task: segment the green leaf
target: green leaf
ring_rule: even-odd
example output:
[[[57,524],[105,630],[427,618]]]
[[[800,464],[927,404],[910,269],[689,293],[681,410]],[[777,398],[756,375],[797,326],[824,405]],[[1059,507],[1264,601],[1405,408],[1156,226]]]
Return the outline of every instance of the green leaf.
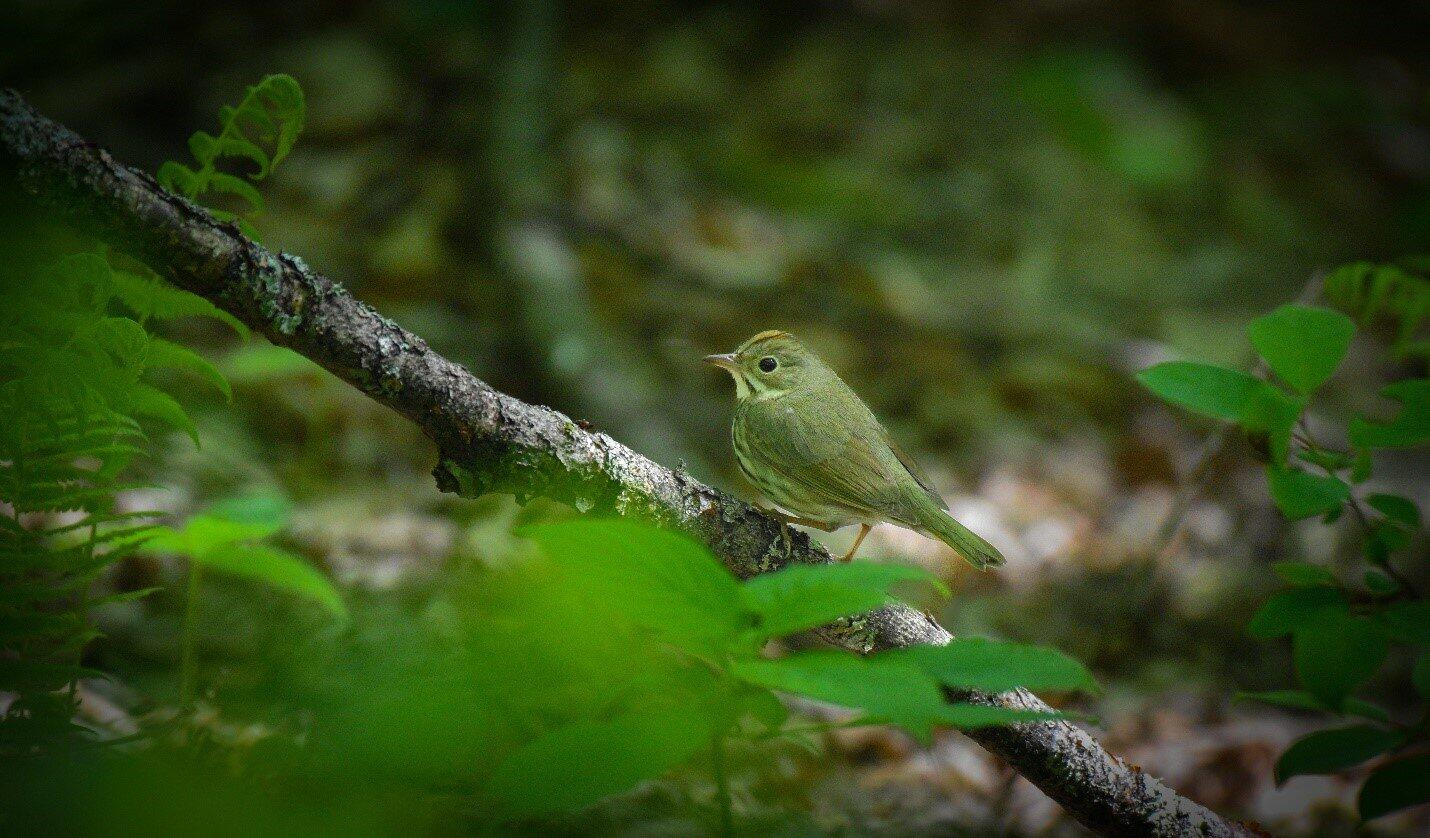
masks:
[[[1358,807],[1361,819],[1367,821],[1398,810],[1430,802],[1430,753],[1421,753],[1387,763],[1379,767],[1367,780],[1359,793]]]
[[[164,424],[187,433],[198,448],[200,444],[197,428],[179,403],[170,396],[154,387],[140,383],[134,383],[124,393],[126,402],[121,409],[135,416],[156,419]]]
[[[630,521],[581,519],[529,527],[519,533],[536,542],[550,559],[597,600],[619,604],[621,615],[637,624],[657,632],[695,652],[704,654],[722,647],[748,625],[738,583],[704,546],[681,534]]]
[[[1262,387],[1252,392],[1243,407],[1238,421],[1249,432],[1265,434],[1271,461],[1275,466],[1285,467],[1289,454],[1289,445],[1293,427],[1304,407],[1304,403],[1287,395],[1275,387],[1262,383]]]
[[[1422,600],[1413,600],[1394,604],[1385,608],[1379,615],[1381,623],[1394,639],[1407,643],[1430,644],[1430,601]]]
[[[204,510],[205,515],[231,522],[262,527],[271,533],[281,530],[288,522],[292,515],[293,505],[283,494],[272,490],[257,490],[216,502]]]
[[[195,194],[198,188],[197,172],[175,161],[166,161],[157,169],[156,180],[167,190],[187,197]]]
[[[273,345],[250,345],[236,350],[221,362],[222,370],[229,379],[238,384],[261,384],[325,372],[323,368],[300,354],[284,347]]]
[[[1346,697],[1377,672],[1388,654],[1388,640],[1385,630],[1371,618],[1330,610],[1319,612],[1316,618],[1297,627],[1293,635],[1293,659],[1298,680],[1303,687],[1332,707],[1339,708]]]
[[[191,560],[209,569],[262,582],[309,599],[321,605],[336,617],[346,619],[348,613],[346,605],[330,581],[300,557],[274,547],[258,544],[233,544],[195,553],[190,556]]]
[[[898,582],[938,582],[933,574],[912,566],[859,562],[818,565],[794,565],[775,572],[757,575],[740,586],[745,607],[757,616],[755,639],[759,641],[825,625],[838,618],[866,613],[894,601],[889,589]]]
[[[1259,639],[1270,639],[1290,634],[1300,627],[1315,621],[1323,612],[1347,613],[1349,605],[1341,590],[1329,587],[1319,586],[1297,588],[1277,593],[1265,602],[1253,617],[1248,625],[1248,634]]]
[[[1316,475],[1293,468],[1283,468],[1268,464],[1266,471],[1271,496],[1286,517],[1292,520],[1299,520],[1328,512],[1339,507],[1350,498],[1350,487],[1337,477]]]
[[[1217,366],[1190,362],[1164,362],[1137,373],[1138,380],[1152,392],[1167,401],[1208,417],[1229,421],[1240,421],[1252,396],[1269,385],[1245,373]]]
[[[931,727],[942,720],[946,707],[939,686],[918,667],[908,661],[881,655],[861,657],[839,651],[815,651],[795,654],[778,660],[755,658],[736,658],[731,665],[731,671],[739,678],[768,688],[802,695],[865,712],[867,721],[891,723],[902,727],[922,742],[931,742]]]
[[[1372,474],[1373,458],[1368,450],[1358,450],[1352,465],[1350,478],[1353,483],[1358,484],[1365,482]]]
[[[577,811],[607,796],[627,790],[643,780],[659,777],[711,745],[711,730],[701,715],[682,708],[674,710],[636,712],[604,721],[579,722],[552,731],[509,754],[490,775],[484,789],[485,796],[494,802],[499,819],[506,820]]]
[[[789,709],[773,692],[766,688],[747,683],[740,683],[736,692],[735,699],[739,711],[752,717],[762,725],[767,732],[774,732],[782,728],[789,716]]]
[[[1367,497],[1367,503],[1391,521],[1412,532],[1418,531],[1421,525],[1420,511],[1414,501],[1404,497],[1390,494],[1374,494]]]
[[[114,271],[113,282],[116,296],[123,304],[142,319],[167,320],[193,316],[219,320],[234,330],[240,338],[247,339],[249,335],[247,327],[229,313],[218,308],[206,299],[173,286],[156,276],[143,276],[123,271]]]
[[[1259,692],[1239,692],[1234,695],[1234,700],[1248,700],[1285,708],[1324,712],[1331,712],[1332,708],[1328,707],[1325,703],[1315,696],[1301,690],[1274,690]]]
[[[216,172],[211,175],[209,182],[210,191],[237,196],[247,202],[248,206],[243,210],[247,212],[258,212],[263,209],[264,203],[262,198],[256,187],[246,179],[220,172]]]
[[[1352,419],[1349,428],[1349,437],[1352,444],[1359,448],[1395,448],[1416,446],[1430,440],[1430,379],[1414,379],[1394,383],[1384,388],[1380,393],[1384,398],[1401,403],[1402,408],[1394,419],[1387,423],[1375,424],[1359,418]]]
[[[1384,723],[1389,724],[1391,720],[1388,712],[1384,708],[1369,702],[1349,696],[1343,703],[1342,712],[1346,714],[1370,719]]]
[[[1400,583],[1379,569],[1371,568],[1364,573],[1364,583],[1371,593],[1382,596],[1394,594],[1401,589]]]
[[[1335,773],[1353,767],[1382,754],[1399,745],[1403,739],[1399,733],[1376,726],[1363,724],[1311,733],[1292,744],[1279,758],[1275,767],[1275,777],[1278,784],[1298,775]]]
[[[1248,329],[1250,339],[1257,351],[1275,373],[1303,395],[1309,395],[1330,378],[1345,355],[1355,331],[1355,325],[1350,318],[1339,312],[1324,308],[1287,304],[1252,322]]]
[[[222,504],[210,509],[210,513],[193,516],[180,531],[169,527],[153,527],[145,534],[144,549],[153,552],[170,552],[200,559],[210,552],[237,544],[264,539],[278,532],[285,522],[260,519],[245,520],[223,517]]]
[[[894,658],[908,660],[945,686],[994,692],[1002,692],[1022,687],[1032,690],[1082,690],[1099,693],[1101,688],[1082,664],[1055,649],[976,638],[956,638],[944,646],[915,646],[885,654]]]
[[[1283,561],[1272,564],[1272,569],[1286,582],[1291,585],[1301,587],[1319,585],[1336,585],[1336,579],[1330,571],[1318,565],[1296,561]]]
[[[144,361],[150,338],[140,324],[126,317],[106,317],[93,322],[85,332],[84,337],[109,355],[117,366],[126,369],[138,369]]]
[[[1249,700],[1286,708],[1331,713],[1338,712],[1315,696],[1300,690],[1274,690],[1262,692],[1239,692],[1234,695],[1234,700]],[[1366,718],[1385,723],[1390,723],[1389,713],[1384,709],[1365,701],[1351,697],[1344,701],[1341,710],[1344,714]]]
[[[222,394],[226,401],[232,402],[232,391],[227,380],[212,363],[187,348],[159,338],[150,338],[145,366],[149,368],[170,368],[183,370],[194,374],[204,379]]]

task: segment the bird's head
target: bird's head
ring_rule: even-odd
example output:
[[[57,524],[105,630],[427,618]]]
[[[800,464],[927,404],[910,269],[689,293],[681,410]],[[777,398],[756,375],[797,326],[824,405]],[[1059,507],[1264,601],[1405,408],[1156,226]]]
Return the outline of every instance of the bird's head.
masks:
[[[733,353],[706,356],[704,361],[727,370],[735,381],[737,400],[770,398],[808,386],[832,374],[822,361],[786,332],[772,330],[759,333],[747,340]]]

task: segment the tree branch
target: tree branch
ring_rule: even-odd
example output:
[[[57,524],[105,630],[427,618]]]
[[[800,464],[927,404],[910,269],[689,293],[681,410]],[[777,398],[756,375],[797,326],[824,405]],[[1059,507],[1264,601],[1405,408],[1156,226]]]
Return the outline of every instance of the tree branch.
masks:
[[[12,181],[36,203],[78,229],[147,264],[179,286],[212,300],[276,343],[294,349],[415,422],[443,453],[434,474],[441,489],[468,495],[503,491],[524,499],[539,495],[562,500],[584,511],[639,517],[684,531],[708,545],[738,577],[746,577],[794,562],[829,562],[828,552],[796,532],[790,556],[785,554],[779,524],[750,505],[645,458],[602,433],[588,432],[559,412],[501,394],[359,300],[296,256],[269,251],[192,203],[163,190],[152,177],[116,162],[107,152],[36,112],[14,91],[0,91],[0,180]],[[1103,834],[1151,836],[1248,836],[1256,833],[1180,796],[1138,768],[1106,753],[1089,734],[1066,722],[1048,722],[987,729],[969,734],[1064,806],[1078,821]],[[943,644],[951,637],[932,617],[905,606],[893,606],[822,629],[823,638],[859,653],[918,644]],[[957,698],[1010,707],[1046,710],[1046,705],[1024,690],[995,696],[960,693]]]

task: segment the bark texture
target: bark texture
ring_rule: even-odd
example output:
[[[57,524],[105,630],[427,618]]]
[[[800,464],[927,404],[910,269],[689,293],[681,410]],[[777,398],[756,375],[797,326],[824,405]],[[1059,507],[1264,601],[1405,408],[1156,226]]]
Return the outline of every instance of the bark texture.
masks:
[[[292,348],[418,424],[443,452],[434,474],[441,489],[471,496],[487,492],[511,493],[522,499],[540,495],[562,500],[583,511],[639,517],[685,531],[709,546],[740,578],[796,562],[829,562],[828,553],[799,532],[786,556],[778,523],[752,506],[638,454],[603,433],[589,432],[561,413],[498,392],[362,302],[295,255],[270,251],[194,204],[162,189],[151,176],[116,162],[109,153],[35,111],[18,93],[0,90],[0,183],[8,181],[48,212],[123,253],[141,259],[177,285],[208,298],[278,344]],[[1224,819],[1107,752],[1088,733],[1064,721],[985,729],[970,736],[1006,761],[1088,827],[1102,834],[1138,836],[1238,836],[1258,834],[1254,828]],[[951,635],[927,614],[899,605],[826,627],[820,634],[837,645],[860,653],[910,645],[947,643]],[[1005,706],[1046,710],[1046,705],[1024,690],[1000,695],[960,694],[958,698]]]

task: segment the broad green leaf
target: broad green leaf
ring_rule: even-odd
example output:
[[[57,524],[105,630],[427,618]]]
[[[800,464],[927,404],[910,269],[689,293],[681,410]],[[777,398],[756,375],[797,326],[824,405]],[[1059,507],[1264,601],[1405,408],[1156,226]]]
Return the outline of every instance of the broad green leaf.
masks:
[[[1430,651],[1424,651],[1420,656],[1412,672],[1412,681],[1418,693],[1424,698],[1430,699]]]
[[[1394,639],[1407,643],[1430,644],[1430,600],[1411,600],[1388,606],[1379,614],[1380,622]]]
[[[281,493],[270,490],[258,490],[225,499],[212,504],[203,511],[205,515],[231,522],[268,528],[270,532],[276,532],[286,526],[293,513],[292,503]]]
[[[1393,761],[1380,766],[1366,781],[1359,794],[1358,805],[1360,817],[1367,821],[1398,810],[1430,802],[1430,753],[1421,753]]]
[[[149,368],[170,368],[183,370],[194,374],[204,379],[222,394],[226,401],[232,401],[231,387],[226,379],[213,364],[190,349],[159,338],[150,338],[145,366]]]
[[[866,613],[894,601],[889,589],[898,582],[938,582],[931,573],[911,566],[858,562],[818,565],[794,565],[775,572],[761,574],[745,582],[741,587],[744,605],[757,616],[755,636],[758,641],[825,625],[838,618]]]
[[[1347,613],[1348,603],[1342,591],[1330,587],[1318,586],[1297,588],[1279,592],[1266,601],[1252,618],[1247,629],[1250,635],[1259,639],[1270,639],[1290,634],[1301,626],[1311,623],[1324,612]]]
[[[1321,566],[1299,561],[1284,561],[1273,563],[1272,568],[1286,583],[1299,587],[1319,585],[1336,585],[1336,579],[1330,571]]]
[[[191,560],[209,569],[262,582],[304,597],[320,604],[336,617],[346,619],[348,611],[344,602],[330,581],[300,557],[274,547],[258,544],[233,544],[195,553],[190,556]]]
[[[617,604],[623,616],[701,654],[717,650],[748,625],[738,583],[704,546],[681,534],[630,521],[580,519],[525,528],[520,534],[535,541],[550,559],[597,600]]]
[[[1084,666],[1056,649],[977,638],[956,638],[944,646],[915,646],[885,654],[896,659],[907,659],[945,686],[991,692],[1001,692],[1021,687],[1033,690],[1083,690],[1093,693],[1100,692],[1100,687]]]
[[[1162,399],[1208,417],[1234,422],[1242,419],[1248,402],[1257,391],[1269,386],[1246,373],[1217,366],[1190,362],[1165,362],[1141,371],[1136,377],[1142,384]]]
[[[1279,758],[1275,767],[1275,777],[1278,784],[1298,775],[1335,773],[1358,765],[1399,745],[1403,737],[1398,733],[1378,726],[1362,724],[1342,728],[1330,729],[1314,732],[1296,741]]]
[[[163,552],[176,552],[191,555],[212,549],[242,542],[259,540],[270,536],[281,530],[282,524],[268,521],[249,521],[233,520],[211,515],[198,515],[191,518],[180,531],[167,527],[158,527],[146,544],[147,549]]]
[[[863,711],[867,721],[897,724],[923,742],[930,742],[932,726],[940,722],[947,707],[937,683],[909,661],[879,655],[864,657],[837,651],[814,651],[794,654],[781,659],[737,658],[732,662],[731,671],[740,679],[772,689],[793,693]]]
[[[1393,383],[1382,390],[1381,395],[1387,399],[1401,403],[1402,407],[1394,419],[1386,423],[1372,423],[1360,418],[1353,419],[1349,426],[1349,437],[1352,444],[1359,448],[1394,448],[1415,446],[1430,440],[1430,379],[1415,379]]]
[[[1308,395],[1329,379],[1345,355],[1355,331],[1355,325],[1350,318],[1339,312],[1324,308],[1289,304],[1284,305],[1252,322],[1248,328],[1248,334],[1257,351],[1275,373],[1303,395]]]
[[[324,372],[323,368],[300,354],[284,347],[273,345],[251,345],[236,350],[221,362],[221,370],[232,381],[239,384],[260,384]]]
[[[1389,494],[1372,494],[1366,498],[1368,504],[1383,515],[1389,520],[1413,532],[1418,530],[1421,525],[1420,511],[1414,501],[1401,496]]]
[[[223,517],[212,514],[203,514],[191,518],[184,528],[184,532],[194,546],[196,551],[243,541],[257,540],[267,538],[277,533],[283,527],[281,522],[260,519],[246,520]]]
[[[605,721],[578,722],[552,731],[509,754],[489,776],[483,794],[492,801],[501,820],[578,811],[607,796],[627,790],[641,781],[661,776],[712,745],[710,724],[697,713],[684,709],[633,713]]]
[[[1285,468],[1269,465],[1266,469],[1270,494],[1284,515],[1290,520],[1298,520],[1318,515],[1339,507],[1350,498],[1350,490],[1347,484],[1335,477],[1316,475],[1293,468]]]
[[[1326,609],[1309,622],[1298,626],[1293,635],[1293,659],[1298,680],[1303,687],[1332,707],[1341,708],[1344,699],[1379,670],[1388,653],[1388,638],[1384,629],[1370,618]]]
[[[769,689],[748,683],[740,683],[734,699],[740,712],[751,716],[769,732],[777,731],[784,725],[789,716],[789,708]]]

